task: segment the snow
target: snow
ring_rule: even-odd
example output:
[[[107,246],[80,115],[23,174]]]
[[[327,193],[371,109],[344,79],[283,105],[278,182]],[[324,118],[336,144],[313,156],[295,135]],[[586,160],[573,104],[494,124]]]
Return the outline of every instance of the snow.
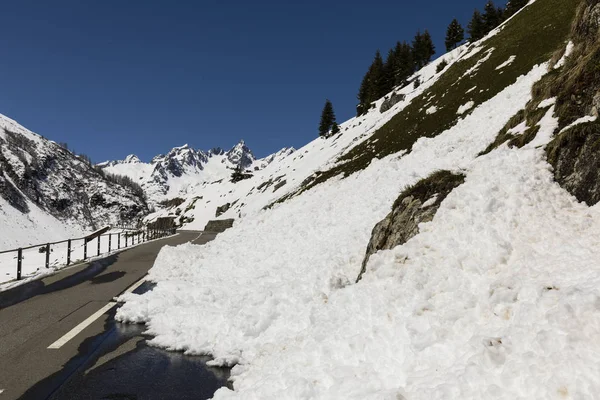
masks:
[[[478,60],[476,64],[465,72],[461,78],[475,74],[483,64],[489,60],[495,49],[495,48],[491,47],[493,48],[488,49],[483,57],[479,60]]]
[[[564,393],[587,399],[600,390],[598,361],[600,326],[600,275],[589,269],[600,256],[599,208],[586,208],[555,184],[543,152],[543,144],[510,149],[505,145],[483,157],[476,156],[494,140],[500,128],[530,100],[530,87],[547,72],[547,64],[538,67],[435,138],[421,138],[409,153],[373,160],[369,167],[345,179],[335,178],[267,211],[252,214],[205,246],[186,245],[162,249],[148,277],[158,285],[145,295],[127,294],[116,318],[123,321],[147,323],[152,345],[194,354],[211,354],[216,365],[233,365],[234,392],[223,387],[215,394],[215,399],[316,398],[371,399],[524,398],[552,398]],[[421,225],[421,233],[404,245],[372,255],[365,278],[354,285],[372,229],[389,211],[389,207],[402,189],[442,168],[466,173],[467,181],[446,198],[432,222]],[[540,137],[548,141],[556,124],[550,113],[541,122]],[[589,373],[572,375],[572,369]]]
[[[562,133],[570,129],[575,126],[582,124],[591,122],[595,122],[598,118],[595,116],[585,116],[578,119],[561,130],[560,133]]]
[[[544,100],[541,102],[540,103],[537,108],[539,109],[542,108],[546,108],[556,104],[556,102],[557,98],[555,97],[551,98],[549,98]]]
[[[516,58],[516,56],[515,55],[511,55],[508,60],[501,64],[497,67],[494,69],[499,70],[500,70],[512,64]]]
[[[574,49],[574,43],[570,40],[566,48],[565,53],[562,58],[558,61],[554,67],[556,69],[558,69],[564,66],[568,57],[571,55]]]
[[[457,114],[461,115],[465,113],[467,111],[471,109],[472,109],[475,104],[473,101],[470,101],[465,104],[459,107],[457,111]]]
[[[436,106],[432,106],[430,107],[426,110],[426,114],[430,115],[436,113],[438,109],[437,108]]]

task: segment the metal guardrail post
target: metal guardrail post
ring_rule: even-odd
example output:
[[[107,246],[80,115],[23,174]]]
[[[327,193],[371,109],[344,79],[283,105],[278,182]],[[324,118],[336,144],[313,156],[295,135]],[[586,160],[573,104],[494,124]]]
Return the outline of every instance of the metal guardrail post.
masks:
[[[18,249],[17,262],[17,280],[21,280],[22,276],[22,248],[20,248]]]
[[[146,240],[146,231],[142,231],[142,241],[145,242]]]
[[[120,241],[121,237],[121,235],[122,234],[118,233],[118,249],[122,248],[121,247],[121,239]]]
[[[129,235],[125,234],[125,247],[129,246],[128,245],[128,236]]]
[[[70,265],[71,261],[71,247],[72,243],[70,238],[68,241],[67,258],[67,266]]]
[[[101,236],[98,236],[97,252],[97,256],[100,256],[101,248]]]
[[[49,242],[46,246],[45,264],[45,268],[49,268],[50,260],[50,245]]]
[[[84,258],[82,259],[86,260],[87,258],[87,244],[88,244],[87,240],[84,239]]]
[[[109,253],[111,250],[112,234],[111,232],[109,235],[108,249]]]

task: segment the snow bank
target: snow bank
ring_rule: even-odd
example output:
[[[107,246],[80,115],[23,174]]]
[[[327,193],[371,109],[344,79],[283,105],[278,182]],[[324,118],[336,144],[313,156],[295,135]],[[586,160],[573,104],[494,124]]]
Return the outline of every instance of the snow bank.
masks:
[[[555,184],[538,148],[510,150],[504,147],[482,158],[475,157],[493,141],[508,119],[527,104],[532,86],[547,70],[546,65],[537,67],[436,138],[419,140],[409,154],[374,160],[368,168],[345,179],[333,179],[269,211],[252,216],[204,247],[189,245],[163,249],[148,277],[159,283],[154,290],[143,295],[126,294],[116,319],[133,322],[146,322],[154,345],[191,354],[211,354],[215,364],[233,365],[234,392],[221,388],[215,398],[302,398],[411,399],[501,397],[547,398],[548,393],[573,393],[572,371],[560,373],[572,358],[575,366],[593,368],[592,353],[582,354],[582,343],[600,332],[596,291],[598,277],[588,269],[594,253],[574,245],[564,250],[583,233],[592,242],[599,225],[593,219],[594,211],[581,206]],[[433,222],[423,226],[422,233],[402,247],[374,255],[364,278],[359,284],[351,284],[357,276],[372,227],[386,215],[400,190],[439,169],[460,170],[467,173],[467,182],[448,197]],[[560,332],[580,332],[576,342]],[[582,377],[588,385],[594,384],[589,374]],[[569,311],[568,304],[579,304]]]

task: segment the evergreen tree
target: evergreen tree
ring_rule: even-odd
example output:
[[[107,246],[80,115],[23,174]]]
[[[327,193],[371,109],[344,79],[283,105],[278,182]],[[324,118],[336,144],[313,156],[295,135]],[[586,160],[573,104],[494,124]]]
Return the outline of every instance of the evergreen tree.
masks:
[[[427,30],[422,34],[419,32],[416,34],[413,43],[413,55],[415,66],[417,70],[422,68],[430,62],[432,57],[435,53],[435,48],[431,36]]]
[[[489,0],[486,4],[484,9],[483,20],[484,29],[485,35],[500,25],[502,21],[502,10],[496,8],[492,0]]]
[[[423,49],[424,47],[423,40],[423,36],[419,30],[415,36],[413,40],[412,47],[413,58],[415,65],[415,69],[421,69],[425,65],[424,58],[424,53]]]
[[[528,0],[509,0],[507,4],[506,5],[504,13],[505,18],[509,18],[528,4]]]
[[[454,19],[448,27],[445,42],[447,52],[455,49],[464,39],[464,30],[463,28],[457,19]]]
[[[321,117],[319,128],[319,133],[321,137],[326,137],[336,120],[333,108],[332,103],[327,99],[324,106]]]
[[[425,65],[429,63],[434,55],[436,53],[434,44],[431,36],[427,29],[425,32],[422,37],[423,39],[423,58],[425,62]]]
[[[480,12],[476,9],[473,14],[472,18],[468,26],[468,32],[470,37],[470,41],[473,42],[481,39],[485,36],[486,32],[485,31],[485,27],[483,17]]]
[[[357,114],[362,115],[368,111],[372,102],[384,96],[387,92],[385,91],[386,87],[385,83],[384,64],[379,50],[377,50],[375,57],[368,71],[364,77],[360,87],[358,96],[359,104],[357,107]]]
[[[395,85],[404,85],[408,79],[414,72],[416,67],[413,55],[413,50],[410,45],[406,42],[402,43],[398,42],[395,51],[397,59],[397,71],[395,77]]]
[[[331,129],[331,134],[334,135],[340,132],[339,126],[338,126],[337,122],[334,122]]]
[[[388,93],[392,90],[395,85],[395,77],[398,71],[398,64],[397,66],[398,59],[395,48],[389,50],[388,55],[384,64],[384,84],[385,88],[384,92]]]
[[[377,50],[372,66],[371,75],[371,80],[369,98],[369,103],[370,103],[382,97],[386,94],[385,89],[384,64],[381,54],[379,50]]]

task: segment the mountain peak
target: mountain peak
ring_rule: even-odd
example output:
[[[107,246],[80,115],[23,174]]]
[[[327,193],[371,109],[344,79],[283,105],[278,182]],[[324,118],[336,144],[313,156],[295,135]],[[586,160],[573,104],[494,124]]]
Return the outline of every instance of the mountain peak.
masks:
[[[141,160],[134,154],[130,154],[124,159],[123,163],[133,164],[136,163],[141,163]]]
[[[256,159],[253,154],[251,150],[247,147],[244,140],[239,140],[241,141],[237,144],[230,150],[226,153],[227,159],[233,164],[242,168],[246,168],[250,166]]]

